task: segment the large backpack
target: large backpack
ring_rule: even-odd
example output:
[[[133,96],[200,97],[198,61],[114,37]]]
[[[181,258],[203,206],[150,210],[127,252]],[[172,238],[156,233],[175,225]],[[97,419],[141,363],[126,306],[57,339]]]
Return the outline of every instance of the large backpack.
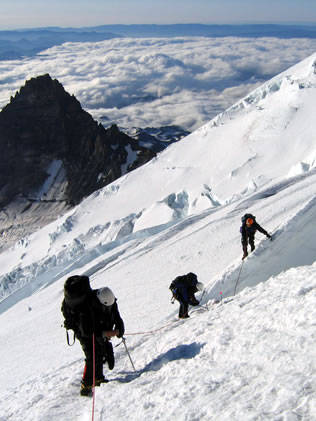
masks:
[[[82,337],[90,335],[94,329],[94,322],[93,311],[89,302],[89,297],[91,297],[92,290],[90,284],[89,278],[86,276],[76,275],[68,278],[64,284],[64,299],[62,303],[61,310],[65,319],[64,326],[67,330],[72,329],[77,335]]]
[[[65,282],[64,285],[64,298],[66,303],[69,308],[74,309],[84,302],[84,301],[91,292],[92,290],[90,284],[89,277],[82,275],[77,275],[69,277]]]
[[[188,288],[195,288],[198,282],[196,274],[195,274],[191,272],[188,274],[176,277],[171,283],[169,287],[169,288],[172,292],[174,294],[177,289],[180,286],[178,285],[183,285]]]

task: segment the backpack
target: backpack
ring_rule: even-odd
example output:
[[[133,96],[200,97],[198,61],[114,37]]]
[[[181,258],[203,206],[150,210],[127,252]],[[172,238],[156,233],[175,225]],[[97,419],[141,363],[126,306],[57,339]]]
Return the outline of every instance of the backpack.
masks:
[[[197,278],[196,274],[195,274],[191,272],[186,275],[176,277],[171,283],[169,287],[174,296],[179,285],[183,285],[188,288],[192,288],[196,287],[198,281]]]
[[[76,275],[68,278],[64,284],[64,299],[62,303],[61,310],[65,319],[64,322],[64,327],[68,330],[70,329],[74,331],[76,335],[85,337],[90,335],[93,330],[94,323],[92,310],[88,298],[91,294],[92,290],[90,284],[89,277],[85,276]],[[67,342],[68,340],[68,333],[67,335]]]
[[[70,277],[65,281],[64,286],[64,299],[66,304],[69,308],[74,309],[78,306],[83,303],[92,290],[90,284],[89,277],[82,275],[76,275]]]

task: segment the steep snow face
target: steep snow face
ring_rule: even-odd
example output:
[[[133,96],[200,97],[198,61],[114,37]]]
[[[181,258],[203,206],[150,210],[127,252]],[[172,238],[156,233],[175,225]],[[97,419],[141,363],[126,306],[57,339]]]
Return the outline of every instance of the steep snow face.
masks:
[[[83,356],[78,342],[71,348],[67,347],[60,309],[64,281],[70,274],[89,275],[93,289],[107,285],[114,291],[126,326],[127,344],[137,370],[132,369],[124,347],[114,338],[116,365],[112,372],[104,371],[110,382],[96,390],[95,419],[115,421],[127,418],[134,421],[241,420],[315,420],[316,366],[315,340],[316,254],[315,244],[316,210],[316,178],[314,137],[315,55],[264,86],[176,145],[172,145],[153,161],[95,193],[66,215],[0,254],[0,354],[1,368],[0,419],[29,421],[91,419],[92,403],[79,397],[79,389],[83,366]],[[194,271],[205,286],[200,307],[192,309],[190,320],[177,320],[178,305],[170,305],[170,283],[176,276]],[[257,233],[256,250],[241,263],[240,218],[246,212],[252,212],[263,227],[274,235],[272,242]]]
[[[260,87],[205,126],[163,151],[156,159],[92,195],[79,206],[59,220],[44,229],[46,239],[39,250],[36,244],[37,234],[20,242],[13,251],[0,255],[0,275],[5,276],[0,295],[5,296],[14,291],[19,284],[15,269],[12,270],[12,259],[15,255],[15,265],[22,267],[33,266],[35,258],[44,272],[55,265],[69,263],[74,255],[85,260],[89,249],[94,255],[94,248],[102,243],[102,251],[111,249],[133,238],[143,238],[154,233],[158,234],[186,217],[210,209],[214,211],[265,189],[269,192],[268,188],[293,176],[299,176],[313,170],[316,161],[314,104],[316,99],[315,64],[316,58],[316,53],[302,62]],[[30,282],[32,270],[28,270],[27,274],[18,275],[26,285]],[[94,241],[90,242],[92,232]]]
[[[53,200],[55,201],[60,200],[66,200],[66,197],[65,193],[67,185],[67,180],[66,173],[65,169],[61,160],[52,160],[47,170],[48,177],[43,184],[37,192],[30,198],[36,201],[47,200]]]
[[[266,184],[271,180],[279,180],[292,175],[304,172],[314,167],[316,154],[315,120],[312,116],[312,111],[316,98],[316,82],[315,67],[316,54],[278,76],[250,94],[244,99],[191,135],[186,140],[197,145],[196,149],[192,148],[191,163],[198,162],[205,172],[207,167],[212,175],[210,186],[221,203],[226,203],[242,195],[249,193]],[[198,157],[194,154],[200,152],[200,145],[206,153]],[[181,152],[173,148],[174,154]],[[210,145],[206,151],[206,144]],[[171,157],[176,159],[175,154]]]

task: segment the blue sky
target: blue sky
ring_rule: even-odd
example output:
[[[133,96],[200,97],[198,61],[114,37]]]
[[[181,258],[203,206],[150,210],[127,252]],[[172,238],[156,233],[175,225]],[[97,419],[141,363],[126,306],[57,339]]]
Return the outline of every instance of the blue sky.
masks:
[[[105,24],[130,24],[153,23],[157,24],[188,23],[256,23],[265,22],[276,23],[299,22],[304,23],[314,21],[316,24],[316,0],[193,0],[66,0],[55,0],[51,2],[40,0],[1,0],[0,30],[19,28],[50,26],[89,26]]]

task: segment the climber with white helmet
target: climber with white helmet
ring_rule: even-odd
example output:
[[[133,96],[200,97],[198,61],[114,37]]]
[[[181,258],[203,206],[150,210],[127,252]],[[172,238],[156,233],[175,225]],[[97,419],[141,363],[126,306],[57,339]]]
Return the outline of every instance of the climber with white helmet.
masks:
[[[107,363],[109,369],[112,370],[115,362],[111,338],[115,336],[119,338],[123,337],[124,333],[124,324],[119,312],[116,299],[110,288],[105,287],[95,290],[91,289],[88,276],[75,275],[68,278],[64,285],[64,298],[61,309],[65,319],[64,324],[65,328],[74,330],[75,337],[79,340],[85,355],[85,365],[81,385],[81,395],[88,396],[92,394],[93,386],[100,386],[101,383],[107,382],[103,374],[103,364]]]

